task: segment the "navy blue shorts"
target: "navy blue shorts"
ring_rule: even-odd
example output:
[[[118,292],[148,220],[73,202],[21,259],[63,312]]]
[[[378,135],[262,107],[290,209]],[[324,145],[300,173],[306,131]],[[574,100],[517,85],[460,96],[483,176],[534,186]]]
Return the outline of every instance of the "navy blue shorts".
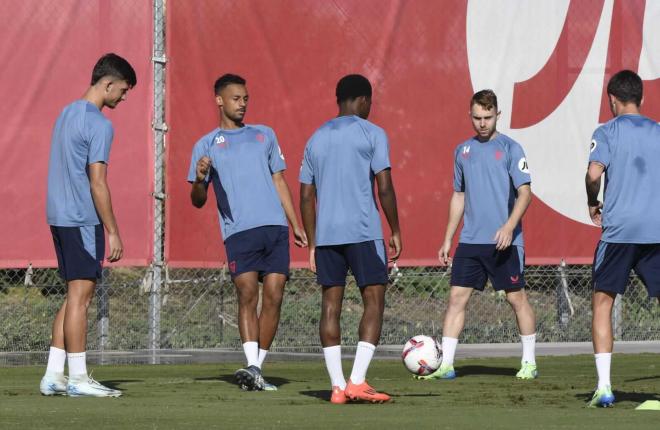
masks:
[[[260,280],[267,274],[274,273],[285,274],[288,279],[290,262],[289,247],[289,230],[287,226],[273,225],[254,228],[236,233],[225,240],[225,247],[232,279],[243,273],[250,272],[258,272]]]
[[[595,290],[623,294],[629,282],[630,272],[633,268],[646,287],[650,297],[660,297],[660,244],[609,243],[600,241],[596,248],[592,270],[592,285]]]
[[[85,279],[100,279],[102,275],[102,267],[105,250],[105,240],[103,226],[100,224],[88,226],[72,227],[50,226],[58,263],[59,274],[66,281]]]
[[[502,251],[496,250],[496,244],[469,244],[459,243],[453,261],[451,272],[451,285],[472,288],[483,291],[489,278],[495,291],[520,289],[525,286],[524,273],[524,247],[513,245]]]
[[[355,278],[357,285],[361,288],[370,285],[387,285],[388,281],[387,264],[384,241],[380,240],[340,245],[322,246],[317,246],[315,252],[315,259],[317,271],[317,282],[323,286],[345,286],[349,267]]]

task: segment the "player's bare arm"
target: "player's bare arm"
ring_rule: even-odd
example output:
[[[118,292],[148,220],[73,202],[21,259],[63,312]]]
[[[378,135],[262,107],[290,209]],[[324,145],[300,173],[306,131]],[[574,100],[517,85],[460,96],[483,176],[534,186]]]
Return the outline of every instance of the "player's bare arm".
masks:
[[[587,173],[585,179],[586,188],[588,203],[587,201],[590,218],[595,225],[600,227],[602,224],[601,212],[603,205],[598,199],[598,195],[601,187],[601,181],[605,168],[601,163],[595,162],[591,162],[588,167]]]
[[[283,208],[288,221],[291,226],[294,235],[295,245],[299,247],[307,247],[307,237],[305,232],[299,225],[295,212],[290,191],[285,179],[282,171],[272,174],[272,178]]]
[[[191,198],[192,203],[195,207],[199,208],[203,207],[207,199],[207,189],[208,185],[205,179],[209,172],[211,165],[211,161],[209,157],[203,157],[197,162],[196,169],[196,178],[192,185]]]
[[[313,272],[316,272],[315,255],[315,242],[316,220],[316,189],[315,185],[301,183],[300,194],[300,207],[303,226],[306,233],[307,242],[310,252],[310,267]]]
[[[517,197],[510,216],[507,221],[496,233],[494,239],[496,242],[496,249],[501,251],[506,249],[511,245],[513,238],[513,231],[520,222],[523,216],[530,204],[532,199],[531,186],[528,184],[524,184],[517,188]]]
[[[120,260],[123,254],[123,246],[112,207],[110,191],[107,182],[107,165],[101,162],[89,164],[89,174],[91,193],[96,210],[104,226],[108,233],[109,253],[107,260],[113,262]]]
[[[438,254],[439,259],[444,265],[449,264],[450,260],[449,253],[450,252],[454,235],[460,223],[464,213],[465,203],[465,193],[454,191],[451,198],[449,208],[449,213],[445,236],[443,243]]]
[[[390,261],[396,261],[400,256],[402,249],[402,244],[400,232],[395,192],[391,176],[391,169],[386,169],[376,174],[376,178],[379,200],[391,230],[391,235],[389,243],[390,251]]]

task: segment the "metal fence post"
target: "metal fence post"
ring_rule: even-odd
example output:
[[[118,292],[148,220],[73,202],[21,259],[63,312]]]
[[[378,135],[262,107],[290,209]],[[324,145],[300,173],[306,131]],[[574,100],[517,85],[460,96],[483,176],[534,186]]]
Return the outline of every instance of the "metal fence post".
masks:
[[[109,306],[108,287],[105,280],[105,275],[101,280],[100,284],[97,287],[97,319],[98,341],[98,348],[102,353],[107,347],[107,343],[109,335]]]
[[[152,275],[149,302],[149,332],[148,347],[153,351],[161,348],[160,338],[161,308],[162,303],[161,294],[163,283],[164,253],[164,214],[163,205],[165,197],[164,178],[164,161],[165,134],[168,130],[165,121],[165,107],[164,102],[166,53],[165,52],[165,0],[154,0],[153,4],[154,12],[153,57],[152,55],[154,88],[153,101],[153,107],[154,115],[152,123],[154,142],[154,215]]]
[[[564,259],[562,259],[559,268],[558,266],[559,280],[556,291],[556,298],[557,316],[558,324],[562,332],[567,328],[570,318],[573,314],[573,309],[568,289],[568,279],[566,271],[566,263]]]

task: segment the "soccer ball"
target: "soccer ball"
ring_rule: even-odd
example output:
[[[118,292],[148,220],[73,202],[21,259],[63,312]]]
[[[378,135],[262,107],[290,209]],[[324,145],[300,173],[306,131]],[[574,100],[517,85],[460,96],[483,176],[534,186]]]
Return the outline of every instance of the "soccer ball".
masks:
[[[402,360],[405,366],[411,373],[422,376],[433,373],[440,366],[442,359],[441,347],[434,338],[423,335],[417,335],[406,342],[403,349],[402,356]]]

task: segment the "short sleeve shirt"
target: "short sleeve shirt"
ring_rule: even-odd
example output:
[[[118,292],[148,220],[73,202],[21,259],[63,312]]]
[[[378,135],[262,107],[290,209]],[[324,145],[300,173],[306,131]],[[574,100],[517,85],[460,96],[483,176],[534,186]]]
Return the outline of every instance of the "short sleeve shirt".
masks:
[[[95,225],[100,223],[91,194],[88,165],[99,162],[108,164],[113,135],[113,128],[110,122],[93,103],[79,99],[65,107],[57,119],[52,134],[48,174],[47,207],[47,221],[49,225],[69,227]]]
[[[599,127],[593,132],[589,161],[601,163],[605,168],[605,182],[602,218],[602,238],[603,242],[622,243],[660,243],[660,174],[660,126],[654,121],[641,115],[628,114],[618,116]]]
[[[286,165],[274,131],[270,128],[262,125],[246,125],[238,129],[226,130],[218,128],[202,137],[194,146],[187,180],[192,183],[196,178],[196,167],[198,160],[205,156],[211,159],[211,168],[206,180],[206,184],[212,184],[216,199],[222,236],[224,240],[236,233],[261,226],[272,225],[288,226],[280,199],[272,179],[272,174],[285,170]]]
[[[454,155],[454,191],[465,193],[464,224],[459,241],[468,244],[496,244],[494,238],[497,230],[505,224],[511,214],[517,195],[517,189],[522,185],[531,183],[527,161],[521,145],[502,133],[487,142],[481,142],[474,137],[460,144],[456,149]],[[514,228],[512,245],[523,246],[522,228],[520,224]]]
[[[355,116],[341,116],[325,123],[312,135],[306,145],[299,178],[301,183],[315,185],[317,196],[316,242],[317,246],[357,243],[383,238],[381,221],[374,193],[374,185],[375,175],[390,167],[388,138],[384,130],[370,122]]]

